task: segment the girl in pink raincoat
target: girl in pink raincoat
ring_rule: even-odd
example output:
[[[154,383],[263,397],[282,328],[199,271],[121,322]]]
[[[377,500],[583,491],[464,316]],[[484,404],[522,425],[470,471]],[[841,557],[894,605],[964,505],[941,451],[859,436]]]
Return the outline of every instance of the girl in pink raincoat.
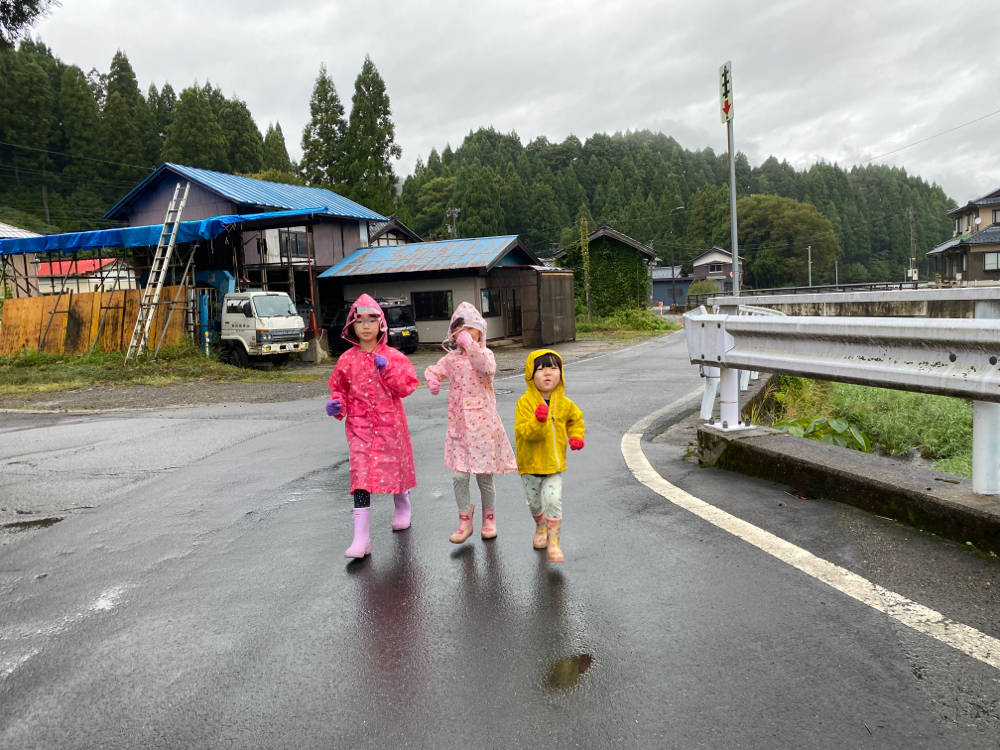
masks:
[[[495,494],[492,475],[517,471],[516,458],[497,411],[493,383],[496,367],[494,356],[486,345],[486,322],[473,305],[463,301],[452,315],[449,337],[443,344],[449,353],[424,371],[428,386],[433,395],[438,395],[443,380],[450,380],[448,429],[445,444],[445,465],[453,470],[453,485],[460,518],[459,528],[450,537],[451,542],[461,544],[472,534],[474,510],[469,491],[471,474],[475,474],[480,491],[483,509],[482,539],[497,537],[494,506]]]
[[[345,558],[362,558],[370,553],[369,515],[371,494],[394,494],[395,512],[392,525],[394,531],[408,528],[410,524],[409,490],[416,485],[413,457],[407,423],[401,401],[418,387],[419,382],[411,362],[400,352],[387,346],[387,326],[383,312],[375,299],[363,294],[352,305],[341,336],[354,345],[339,358],[329,381],[330,397],[326,408],[329,415],[341,420],[346,417],[346,433],[349,447],[350,489],[354,497],[354,536],[352,545],[345,551]]]

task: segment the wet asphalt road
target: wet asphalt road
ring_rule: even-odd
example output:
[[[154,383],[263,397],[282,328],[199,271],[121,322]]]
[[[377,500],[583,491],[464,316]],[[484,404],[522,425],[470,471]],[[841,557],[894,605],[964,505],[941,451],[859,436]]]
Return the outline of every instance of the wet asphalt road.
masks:
[[[633,479],[620,452],[621,436],[638,419],[689,394],[700,384],[680,333],[568,365],[567,388],[587,419],[587,448],[571,455],[564,485],[564,564],[551,567],[530,545],[533,526],[516,475],[497,478],[498,539],[453,546],[446,539],[457,523],[449,473],[442,464],[447,401],[422,389],[405,401],[419,476],[411,530],[393,534],[391,497],[372,500],[373,556],[360,564],[344,561],[352,530],[344,426],[326,417],[320,401],[81,416],[0,415],[1,505],[38,493],[52,506],[78,507],[61,522],[0,549],[0,748],[360,747],[889,748],[1000,748],[1000,672],[916,633],[671,505]],[[997,566],[948,545],[831,503],[795,504],[782,487],[683,463],[684,445],[645,443],[652,465],[685,490],[996,637]],[[497,381],[501,414],[510,431],[522,379]]]

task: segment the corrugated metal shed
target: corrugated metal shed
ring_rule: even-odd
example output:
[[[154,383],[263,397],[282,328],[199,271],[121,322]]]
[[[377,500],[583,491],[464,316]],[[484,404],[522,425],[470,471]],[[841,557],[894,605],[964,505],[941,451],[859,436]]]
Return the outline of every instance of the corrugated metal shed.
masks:
[[[41,236],[38,234],[15,226],[0,222],[0,238],[29,238]]]
[[[275,183],[244,177],[168,163],[164,163],[131,191],[104,215],[108,219],[127,219],[126,207],[150,185],[158,181],[168,172],[184,177],[223,197],[241,205],[266,209],[298,210],[323,207],[334,216],[385,222],[387,218],[327,189]]]
[[[514,235],[509,236],[448,240],[392,246],[376,246],[359,249],[320,275],[319,278],[334,278],[429,271],[444,271],[460,269],[491,269],[498,265],[540,265],[540,260]]]

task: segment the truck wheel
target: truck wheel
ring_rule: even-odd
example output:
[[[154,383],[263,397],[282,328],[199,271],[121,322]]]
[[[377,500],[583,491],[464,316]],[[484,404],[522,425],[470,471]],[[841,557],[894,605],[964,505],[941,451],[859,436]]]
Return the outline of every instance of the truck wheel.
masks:
[[[248,366],[249,359],[245,350],[241,347],[237,345],[229,345],[226,350],[226,362],[231,365],[236,367],[245,368]]]

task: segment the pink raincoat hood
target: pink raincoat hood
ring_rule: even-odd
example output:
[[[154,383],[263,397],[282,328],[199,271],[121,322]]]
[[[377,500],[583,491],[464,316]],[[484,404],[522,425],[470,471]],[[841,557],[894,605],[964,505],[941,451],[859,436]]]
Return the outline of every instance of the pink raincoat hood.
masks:
[[[388,341],[388,329],[384,313],[379,305],[373,298],[366,294],[361,294],[350,308],[345,326],[342,330],[341,337],[356,346],[360,346],[358,342],[347,335],[359,315],[366,314],[375,314],[379,316],[380,324],[380,332],[378,338],[379,347]]]
[[[445,349],[449,350],[448,344],[455,341],[455,338],[460,330],[466,326],[478,329],[482,334],[482,340],[485,344],[487,329],[487,325],[485,320],[476,308],[469,302],[463,300],[458,306],[453,313],[449,327],[449,336],[442,344]]]

